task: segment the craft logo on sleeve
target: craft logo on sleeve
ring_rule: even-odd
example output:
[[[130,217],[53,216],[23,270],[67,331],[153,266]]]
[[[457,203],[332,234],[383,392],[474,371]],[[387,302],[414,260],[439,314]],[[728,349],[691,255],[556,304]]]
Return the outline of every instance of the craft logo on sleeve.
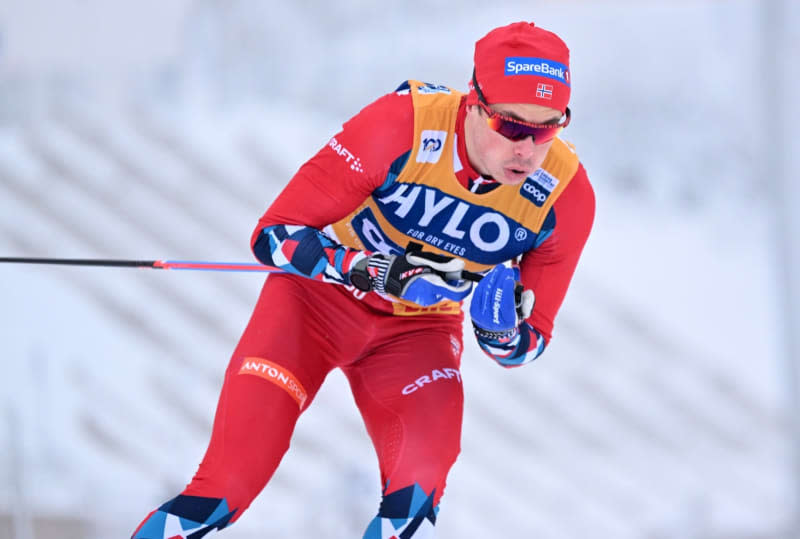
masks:
[[[355,156],[334,137],[332,137],[328,144],[329,147],[340,156],[344,158],[346,162],[350,165],[350,169],[363,174],[364,170],[360,158]]]

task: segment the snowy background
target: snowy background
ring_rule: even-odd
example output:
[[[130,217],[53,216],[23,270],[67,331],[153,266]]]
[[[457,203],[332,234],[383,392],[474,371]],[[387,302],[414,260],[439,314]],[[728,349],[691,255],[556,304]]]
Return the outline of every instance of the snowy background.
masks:
[[[795,1],[493,1],[375,3],[355,0],[334,3],[189,0],[123,2],[94,0],[3,0],[0,4],[0,256],[101,257],[249,261],[249,236],[257,219],[297,168],[362,107],[410,77],[466,89],[474,41],[496,26],[527,18],[559,33],[572,48],[573,122],[565,136],[575,144],[597,191],[596,225],[557,322],[553,344],[536,363],[510,372],[495,366],[466,338],[462,374],[466,393],[463,451],[451,474],[438,526],[439,537],[779,539],[798,538],[798,452],[792,435],[795,415],[791,336],[800,330],[788,307],[797,291],[797,209],[800,197],[778,180],[798,177],[798,35],[800,7]],[[0,539],[103,539],[128,536],[145,514],[180,490],[192,475],[205,449],[224,368],[263,283],[258,275],[43,267],[1,265],[0,275]],[[299,423],[291,450],[269,486],[225,538],[360,538],[381,497],[374,455],[342,375],[334,374]],[[788,11],[770,19],[768,8],[783,5]]]

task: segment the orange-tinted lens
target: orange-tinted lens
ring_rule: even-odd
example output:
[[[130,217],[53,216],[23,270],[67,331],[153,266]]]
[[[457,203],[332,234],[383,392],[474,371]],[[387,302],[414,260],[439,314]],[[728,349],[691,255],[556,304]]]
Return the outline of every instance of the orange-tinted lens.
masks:
[[[556,124],[535,124],[529,123],[505,116],[492,110],[483,101],[478,102],[487,115],[487,123],[492,130],[511,140],[516,141],[522,140],[528,137],[533,137],[534,144],[542,144],[550,141],[556,136],[569,124],[571,117],[571,112],[569,108],[566,108],[565,115],[560,123]]]
[[[503,117],[497,114],[493,114],[487,118],[487,122],[490,128],[505,137],[513,141],[519,141],[532,135],[535,144],[541,144],[551,140],[563,129],[563,125],[543,126],[539,126],[529,125],[515,121],[509,118]]]

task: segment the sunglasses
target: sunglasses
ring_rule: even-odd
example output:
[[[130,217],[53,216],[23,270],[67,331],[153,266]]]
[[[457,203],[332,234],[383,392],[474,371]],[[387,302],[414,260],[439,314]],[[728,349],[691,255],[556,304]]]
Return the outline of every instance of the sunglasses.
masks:
[[[571,110],[567,107],[563,119],[559,122],[540,124],[530,123],[504,115],[490,109],[481,91],[473,73],[473,84],[478,97],[478,103],[487,115],[487,124],[492,130],[513,141],[520,141],[530,136],[535,144],[543,144],[553,139],[569,124],[571,117]]]

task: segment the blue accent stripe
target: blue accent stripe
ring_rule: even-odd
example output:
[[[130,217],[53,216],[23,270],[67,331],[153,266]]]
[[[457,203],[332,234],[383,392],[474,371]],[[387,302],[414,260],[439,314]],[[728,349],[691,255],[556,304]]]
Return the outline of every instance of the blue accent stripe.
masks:
[[[534,248],[537,248],[541,245],[551,236],[556,225],[556,217],[555,210],[551,207],[544,221],[534,244]]]
[[[141,528],[137,534],[131,539],[147,539],[163,537],[166,524],[166,519],[167,513],[160,510],[152,514],[145,524]]]
[[[394,160],[390,166],[387,176],[384,182],[376,191],[377,194],[389,188],[397,179],[407,163],[411,153],[411,149]]]

